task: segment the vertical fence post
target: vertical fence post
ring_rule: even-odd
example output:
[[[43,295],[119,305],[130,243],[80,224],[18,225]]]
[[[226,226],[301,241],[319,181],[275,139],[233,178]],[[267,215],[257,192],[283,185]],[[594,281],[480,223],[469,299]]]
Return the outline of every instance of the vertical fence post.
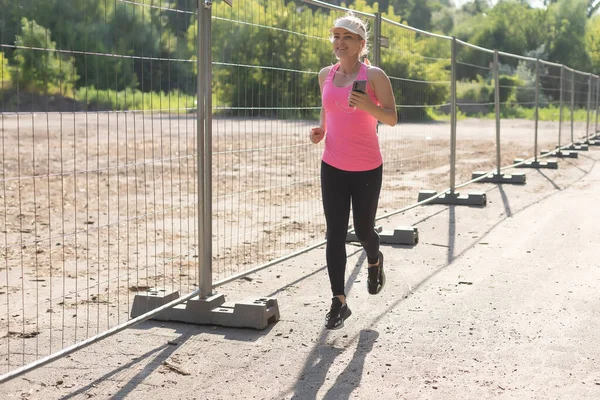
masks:
[[[539,161],[538,154],[546,154],[551,152],[548,150],[543,150],[539,151],[539,114],[540,102],[541,80],[541,62],[539,58],[536,58],[535,63],[535,90],[534,88],[535,103],[534,116],[535,114],[534,127],[534,154],[533,161],[525,161],[522,159],[515,159],[514,162],[519,164],[517,168],[541,168],[558,169],[558,164],[555,160],[547,161]],[[562,83],[563,85],[562,76],[562,68],[561,66],[560,95],[560,114],[559,131],[558,148],[560,148],[560,140],[562,120]],[[560,157],[560,149],[555,153]]]
[[[212,226],[211,215],[212,211],[211,174],[211,136],[212,132],[211,71],[211,10],[212,2],[208,0],[198,0],[197,55],[197,66],[198,70],[197,77],[197,127],[198,133],[197,137],[198,201],[198,273],[199,297],[203,299],[212,295]]]
[[[600,76],[596,76],[596,113],[595,130],[595,134],[596,134],[600,133],[599,121],[600,103]]]
[[[563,119],[563,97],[564,81],[564,65],[561,65],[560,78],[559,104],[559,125],[558,140],[557,147],[560,148],[561,146],[561,142]]]
[[[374,32],[374,36],[373,41],[374,45],[373,50],[373,65],[379,67],[381,66],[381,36],[382,18],[381,13],[375,13]]]
[[[450,193],[455,193],[456,155],[456,145],[457,140],[456,136],[457,124],[457,84],[456,80],[457,72],[457,39],[452,36],[451,49],[451,131],[450,144],[451,148],[450,157]]]
[[[501,173],[501,157],[500,148],[501,150],[500,141],[501,139],[500,134],[501,125],[500,104],[499,70],[500,68],[498,50],[494,50],[494,58],[493,56],[494,70],[495,100],[496,134],[496,156],[497,174],[500,175]]]
[[[243,328],[265,329],[269,324],[280,320],[277,299],[267,297],[247,298],[238,305],[226,304],[224,294],[212,294],[212,133],[212,59],[211,14],[212,0],[197,0],[198,13],[197,30],[197,123],[198,217],[198,290],[187,296],[185,307],[173,307],[161,312],[155,319],[202,324],[210,324]],[[224,0],[227,4],[231,5],[231,1]]]
[[[591,111],[592,103],[591,104],[592,99],[591,95],[592,91],[592,76],[591,72],[588,76],[588,88],[587,93],[588,91],[587,104],[586,126],[586,138],[585,142],[589,144],[589,139],[590,119],[590,115]]]
[[[442,196],[438,196],[428,204],[445,204],[485,206],[487,202],[487,198],[485,192],[471,192],[466,196],[461,196],[456,190],[456,158],[457,136],[457,68],[458,63],[457,56],[457,39],[452,36],[451,43],[451,59],[450,112],[451,116],[450,133],[450,188]],[[436,195],[435,191],[426,190],[419,192],[419,202]]]
[[[516,173],[503,175],[501,171],[502,162],[501,155],[501,126],[500,103],[500,81],[499,77],[500,71],[499,53],[498,50],[494,50],[493,55],[493,63],[494,93],[495,121],[496,139],[496,171],[492,174],[480,171],[476,171],[472,173],[472,179],[478,179],[480,183],[516,183],[521,184],[525,183],[526,177],[524,173]],[[483,175],[485,178],[479,180]]]
[[[540,61],[537,57],[535,68],[535,112],[534,145],[534,159],[537,164],[539,158],[537,157],[538,151],[538,141],[539,119],[539,105],[540,83]]]
[[[575,71],[573,68],[571,71],[571,137],[570,142],[574,144],[574,118],[575,96]]]

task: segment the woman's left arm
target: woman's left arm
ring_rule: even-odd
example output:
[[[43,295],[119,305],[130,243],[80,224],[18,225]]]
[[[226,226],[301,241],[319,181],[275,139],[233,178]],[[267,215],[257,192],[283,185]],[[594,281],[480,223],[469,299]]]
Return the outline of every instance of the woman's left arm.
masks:
[[[349,104],[365,111],[372,115],[376,119],[390,126],[395,126],[398,120],[395,99],[390,80],[382,69],[374,67],[370,67],[367,72],[369,84],[373,90],[380,104],[379,106],[373,103],[370,99],[367,94],[352,92],[349,99]]]

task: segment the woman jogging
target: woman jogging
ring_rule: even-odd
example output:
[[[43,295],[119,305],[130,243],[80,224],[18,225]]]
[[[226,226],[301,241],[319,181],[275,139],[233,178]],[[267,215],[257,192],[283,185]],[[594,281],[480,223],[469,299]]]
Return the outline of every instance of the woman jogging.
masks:
[[[351,13],[336,20],[330,31],[333,53],[340,62],[324,68],[318,73],[322,102],[319,126],[311,129],[310,140],[316,144],[325,138],[325,145],[321,165],[321,187],[327,230],[326,263],[333,296],[331,310],[326,314],[326,329],[340,329],[351,314],[345,297],[346,239],[351,205],[353,212],[353,223],[356,234],[367,255],[368,265],[368,290],[370,294],[378,294],[385,284],[383,256],[380,250],[379,236],[375,230],[375,219],[382,182],[383,163],[377,133],[377,120],[393,127],[397,122],[396,105],[390,81],[384,71],[360,61],[367,53],[367,25]]]

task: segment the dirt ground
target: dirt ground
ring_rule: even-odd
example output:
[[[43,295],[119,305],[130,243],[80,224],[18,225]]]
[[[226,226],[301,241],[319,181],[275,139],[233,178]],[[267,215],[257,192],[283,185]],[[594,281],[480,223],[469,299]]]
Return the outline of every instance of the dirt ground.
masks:
[[[0,307],[0,326],[3,331],[4,365],[21,365],[127,320],[134,294],[151,286],[179,289],[183,294],[194,290],[196,279],[196,168],[193,118],[102,114],[2,118],[2,200],[1,215],[4,265],[0,265],[0,293],[5,299]],[[311,122],[233,121],[215,120],[213,191],[213,256],[215,281],[323,239],[324,235],[319,196],[318,163],[321,148],[304,143]],[[448,124],[400,124],[396,130],[382,129],[380,133],[387,168],[381,203],[382,215],[415,202],[419,190],[448,188]],[[243,280],[238,280],[218,290],[238,295],[271,294],[294,303],[282,306],[282,321],[266,332],[251,334],[250,342],[259,342],[272,334],[271,342],[290,338],[302,319],[320,321],[328,302],[320,250],[316,250]],[[458,122],[457,183],[468,180],[472,171],[493,169],[496,161],[494,121],[468,120]],[[132,347],[117,359],[125,360],[130,355],[140,362],[118,361],[136,369],[157,354],[177,353],[176,349],[156,347],[156,334],[139,334],[161,326],[148,322],[43,369],[58,367],[107,346],[118,349],[122,334],[149,341]],[[297,355],[310,348],[326,352],[331,360],[355,344],[361,362],[379,339],[369,328],[341,339],[346,345],[337,350],[328,335],[316,324],[293,350]],[[520,188],[538,200],[581,179],[580,170],[592,171],[591,158],[584,154],[581,160],[561,160],[561,171],[536,172],[537,182]],[[501,147],[503,164],[533,155],[532,122],[507,120]],[[422,207],[386,222],[392,226],[424,223],[454,208]],[[486,207],[486,224],[474,217],[462,233],[448,226],[449,234],[477,237],[479,230],[513,211],[503,208]],[[86,397],[95,392],[66,386],[44,381],[52,392],[21,392],[34,398]],[[557,125],[549,123],[540,125],[540,148],[553,148],[557,142]],[[187,340],[197,335],[196,328],[169,324],[160,337],[182,331]],[[299,394],[266,392],[257,387],[256,398],[291,398]],[[352,278],[360,280],[357,268],[363,261],[357,249],[350,257],[348,265],[356,264]],[[205,398],[229,398],[238,392],[217,391],[216,385]],[[130,392],[124,387],[108,396],[119,398],[140,394],[138,387]],[[211,366],[219,370],[240,355],[231,354]],[[493,187],[499,194],[495,207],[506,201],[503,186]],[[248,364],[262,359],[262,352],[242,357]],[[414,291],[400,283],[394,298]],[[342,382],[356,399],[354,380]],[[247,332],[217,328],[237,337],[245,337]],[[297,364],[287,378],[300,379]],[[222,339],[204,344],[218,347],[229,341]],[[170,375],[173,371],[155,366],[160,375]],[[407,249],[399,248],[397,258],[402,261]],[[316,369],[322,356],[312,353]],[[324,395],[319,388],[305,398]],[[523,198],[524,209],[536,203]],[[132,373],[116,368],[114,376]],[[192,398],[184,391],[176,398]],[[578,137],[585,127],[576,126]],[[180,366],[187,356],[178,355]],[[289,325],[290,332],[277,330]],[[188,350],[203,354],[202,348]],[[298,304],[295,294],[305,299]],[[268,365],[278,367],[272,358]]]

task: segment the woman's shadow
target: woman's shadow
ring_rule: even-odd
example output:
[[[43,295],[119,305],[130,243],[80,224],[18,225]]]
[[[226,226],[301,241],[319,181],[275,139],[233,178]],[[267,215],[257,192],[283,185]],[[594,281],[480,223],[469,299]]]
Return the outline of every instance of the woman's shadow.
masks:
[[[362,377],[366,355],[372,351],[375,342],[379,336],[379,332],[372,330],[361,330],[356,349],[352,358],[344,370],[338,376],[334,384],[323,397],[324,400],[338,400],[349,399],[351,394],[360,384]],[[293,399],[316,399],[318,392],[325,380],[328,371],[335,359],[344,350],[321,345],[316,348],[318,354],[319,361],[304,371],[304,373],[296,386]]]
[[[361,383],[364,367],[365,359],[368,353],[372,351],[375,342],[379,336],[378,331],[368,330],[361,330],[358,342],[353,357],[344,370],[338,376],[334,384],[327,392],[323,398],[325,400],[334,400],[349,399],[351,394]]]

